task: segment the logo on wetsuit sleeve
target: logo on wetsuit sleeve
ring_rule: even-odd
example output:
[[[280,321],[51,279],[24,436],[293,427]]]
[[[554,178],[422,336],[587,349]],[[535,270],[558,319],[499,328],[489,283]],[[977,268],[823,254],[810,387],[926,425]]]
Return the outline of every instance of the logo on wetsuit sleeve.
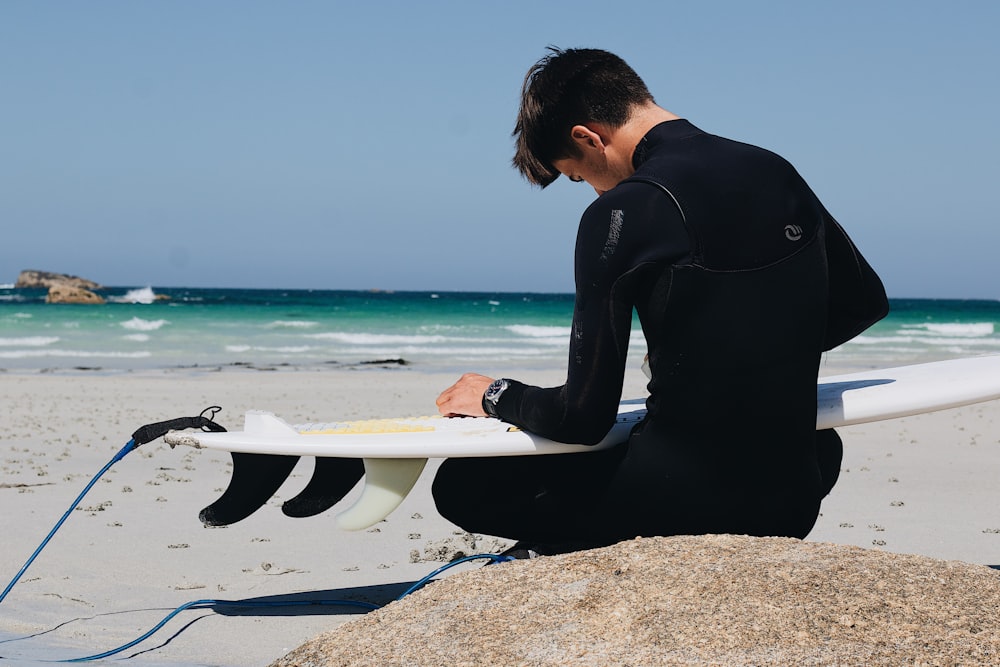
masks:
[[[623,211],[619,209],[613,209],[610,217],[608,235],[600,257],[600,263],[606,264],[615,251],[620,240],[620,236],[623,223],[624,215]]]
[[[793,241],[799,241],[802,237],[803,232],[802,228],[796,225],[786,225],[784,229],[785,235],[788,240]]]

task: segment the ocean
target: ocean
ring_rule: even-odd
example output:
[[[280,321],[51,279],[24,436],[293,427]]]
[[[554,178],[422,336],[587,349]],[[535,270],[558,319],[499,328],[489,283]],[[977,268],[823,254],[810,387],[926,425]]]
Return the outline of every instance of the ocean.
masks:
[[[110,288],[101,292],[109,301],[102,305],[46,305],[45,290],[14,289],[12,285],[0,285],[0,369],[11,371],[128,371],[154,369],[214,370],[227,367],[292,368],[410,365],[424,370],[498,372],[508,368],[558,368],[565,365],[574,297],[570,294],[435,292],[384,292],[268,289]],[[837,368],[870,368],[1000,352],[1000,301],[916,299],[893,299],[889,316],[855,339],[826,354],[825,364]],[[636,321],[629,353],[640,364],[645,344]]]

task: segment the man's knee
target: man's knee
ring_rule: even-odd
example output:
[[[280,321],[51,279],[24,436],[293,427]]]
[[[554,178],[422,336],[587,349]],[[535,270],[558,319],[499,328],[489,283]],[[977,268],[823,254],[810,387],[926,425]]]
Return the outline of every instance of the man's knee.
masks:
[[[474,494],[474,483],[475,475],[469,468],[468,463],[469,459],[446,459],[440,465],[432,483],[432,494],[437,510],[442,517],[463,528],[468,524],[473,515],[470,510],[475,507],[475,499],[470,496]]]

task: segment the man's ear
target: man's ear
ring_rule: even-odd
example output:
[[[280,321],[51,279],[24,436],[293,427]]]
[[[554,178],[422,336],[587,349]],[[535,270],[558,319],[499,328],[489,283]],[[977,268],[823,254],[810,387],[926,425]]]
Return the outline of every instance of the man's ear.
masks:
[[[578,124],[571,127],[571,137],[575,144],[583,151],[598,149],[603,153],[605,147],[605,143],[600,131],[600,127],[591,127],[586,125]]]

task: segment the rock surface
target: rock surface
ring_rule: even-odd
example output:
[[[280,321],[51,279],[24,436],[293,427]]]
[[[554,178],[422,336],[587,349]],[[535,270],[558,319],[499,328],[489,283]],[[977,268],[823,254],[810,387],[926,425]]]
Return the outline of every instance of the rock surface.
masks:
[[[101,285],[93,281],[72,275],[34,270],[22,270],[15,284],[15,288],[42,288],[46,289],[56,286],[68,286],[91,290],[103,289]]]
[[[54,285],[49,288],[45,303],[73,304],[102,304],[106,302],[104,298],[93,292],[87,289],[70,285]]]
[[[336,665],[815,665],[1000,665],[1000,572],[979,565],[784,538],[720,536],[637,539],[601,549],[538,559],[498,564],[449,576],[405,598],[317,637],[275,662],[272,667]]]

